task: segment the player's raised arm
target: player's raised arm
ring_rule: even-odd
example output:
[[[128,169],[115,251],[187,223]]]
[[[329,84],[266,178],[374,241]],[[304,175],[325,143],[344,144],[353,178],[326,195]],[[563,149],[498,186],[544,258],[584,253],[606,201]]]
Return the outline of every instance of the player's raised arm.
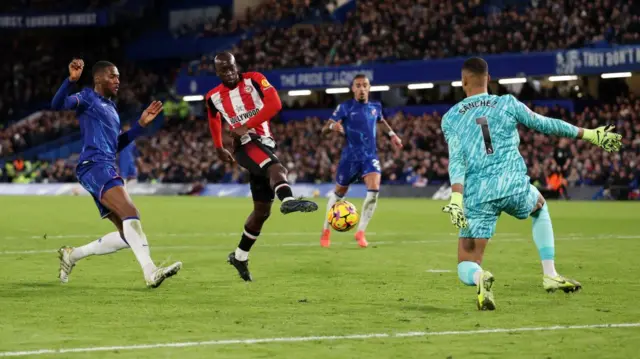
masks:
[[[137,138],[144,134],[144,128],[155,119],[158,114],[163,111],[163,106],[162,102],[158,101],[153,101],[150,105],[142,114],[139,120],[135,122],[131,128],[127,131],[123,133],[118,136],[118,143],[117,152],[121,151]]]
[[[51,103],[51,108],[54,110],[68,110],[76,108],[80,105],[81,101],[80,94],[75,94],[71,96],[67,96],[71,86],[79,80],[83,70],[84,64],[83,59],[74,59],[69,65],[69,76],[62,84],[54,96]]]
[[[443,208],[444,213],[449,213],[452,224],[458,228],[463,228],[467,227],[467,221],[464,215],[463,204],[463,197],[464,181],[466,169],[466,164],[459,137],[457,133],[449,127],[446,114],[442,121],[442,129],[448,146],[449,158],[449,168],[448,168],[452,191],[450,203]]]
[[[621,135],[612,132],[615,126],[604,126],[594,129],[589,129],[579,128],[562,120],[543,116],[534,112],[521,102],[513,98],[515,111],[515,116],[517,121],[530,128],[546,134],[554,135],[571,138],[576,138],[583,139],[609,152],[615,152],[619,150],[621,146]]]
[[[546,117],[536,113],[531,110],[524,104],[509,94],[511,104],[510,108],[513,109],[516,121],[528,127],[544,134],[553,135],[570,138],[576,138],[579,132],[579,128],[562,120]]]

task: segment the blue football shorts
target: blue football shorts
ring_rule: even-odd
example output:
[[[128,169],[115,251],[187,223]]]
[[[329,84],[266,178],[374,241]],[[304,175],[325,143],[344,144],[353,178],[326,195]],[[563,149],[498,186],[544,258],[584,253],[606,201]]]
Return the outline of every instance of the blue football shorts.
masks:
[[[381,173],[380,163],[378,157],[368,157],[362,160],[348,160],[342,159],[338,166],[336,176],[336,183],[341,186],[348,186],[366,175],[373,173]]]
[[[101,218],[107,217],[112,211],[109,209],[100,202],[103,194],[109,189],[118,186],[124,186],[124,181],[117,172],[114,164],[85,161],[77,166],[76,171],[76,175],[80,184],[91,194],[100,213]]]

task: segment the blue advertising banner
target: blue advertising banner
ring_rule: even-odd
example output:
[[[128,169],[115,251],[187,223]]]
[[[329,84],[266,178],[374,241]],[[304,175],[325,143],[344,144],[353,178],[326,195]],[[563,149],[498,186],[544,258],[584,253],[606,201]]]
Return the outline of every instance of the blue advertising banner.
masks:
[[[0,28],[38,28],[61,27],[77,27],[100,26],[108,25],[109,19],[108,13],[105,9],[101,11],[91,12],[69,13],[43,14],[31,14],[27,15],[15,14],[0,14]]]
[[[438,104],[434,105],[421,105],[411,106],[389,107],[383,109],[385,117],[393,117],[396,113],[401,112],[407,115],[421,116],[427,114],[437,113],[442,115],[448,111],[454,104]],[[284,122],[303,120],[310,117],[317,117],[321,120],[326,120],[331,116],[335,109],[291,109],[281,111],[279,115],[281,121]],[[574,104],[572,100],[534,100],[532,101],[524,101],[528,106],[530,102],[534,106],[542,106],[551,107],[558,106],[565,109],[570,112],[574,112]]]
[[[323,88],[349,86],[353,78],[357,74],[363,73],[369,77],[373,84],[394,84],[449,81],[459,80],[461,68],[465,58],[423,61],[409,61],[392,64],[373,64],[366,66],[355,66],[316,68],[308,68],[272,71],[267,71],[263,73],[278,90]],[[551,52],[533,55],[494,55],[485,57],[489,64],[492,77],[499,78],[522,76],[537,76],[555,73],[555,57]],[[177,92],[181,95],[196,94],[203,94],[221,82],[214,75],[192,76],[181,75],[177,80],[176,85]]]
[[[556,53],[556,74],[599,74],[605,72],[617,72],[640,71],[640,46],[621,47],[600,49],[585,49],[564,51]]]
[[[231,184],[210,184],[199,194],[202,196],[227,197],[251,197],[249,185]],[[335,189],[335,185],[330,183],[323,184],[295,184],[291,186],[294,193],[298,196],[302,196],[306,198],[321,197],[328,197]],[[351,198],[362,198],[366,197],[367,191],[365,184],[352,184],[349,189],[348,196]]]
[[[79,184],[75,183],[37,184],[10,184],[0,183],[0,196],[5,195],[49,195],[53,196],[62,195],[81,195],[86,196],[90,194]],[[127,191],[133,195],[177,195],[189,191],[191,186],[188,184],[157,184],[138,183],[127,185]],[[198,195],[202,196],[225,197],[251,197],[250,189],[248,184],[210,184]],[[292,185],[292,189],[296,195],[303,196],[307,198],[327,197],[331,192],[335,190],[335,185],[331,183],[323,184],[296,184]],[[350,187],[348,194],[349,198],[362,198],[366,197],[367,190],[363,184],[355,184]]]
[[[349,86],[354,76],[359,73],[365,73],[375,85],[388,84],[401,84],[427,82],[444,82],[460,80],[460,70],[466,58],[454,58],[438,60],[409,61],[392,64],[376,64],[357,66],[295,69],[263,72],[269,80],[278,90],[305,89],[312,89]],[[489,55],[484,57],[488,62],[491,76],[495,79],[516,77],[543,76],[558,74],[588,74],[618,71],[640,71],[640,45],[606,49],[585,49],[556,52],[549,52],[522,54]],[[183,74],[177,79],[176,88],[179,95],[203,94],[220,83],[214,75],[190,76]]]

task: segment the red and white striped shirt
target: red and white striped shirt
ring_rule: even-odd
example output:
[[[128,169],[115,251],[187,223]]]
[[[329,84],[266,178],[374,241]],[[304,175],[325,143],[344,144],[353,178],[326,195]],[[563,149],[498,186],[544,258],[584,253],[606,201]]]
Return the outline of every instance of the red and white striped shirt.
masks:
[[[244,125],[249,128],[249,133],[253,133],[261,137],[272,138],[269,120],[278,113],[282,106],[276,90],[267,80],[265,76],[257,72],[240,73],[240,80],[235,88],[229,88],[222,83],[207,93],[205,99],[207,103],[210,127],[215,146],[218,148],[222,146],[220,117],[224,118],[231,129]]]

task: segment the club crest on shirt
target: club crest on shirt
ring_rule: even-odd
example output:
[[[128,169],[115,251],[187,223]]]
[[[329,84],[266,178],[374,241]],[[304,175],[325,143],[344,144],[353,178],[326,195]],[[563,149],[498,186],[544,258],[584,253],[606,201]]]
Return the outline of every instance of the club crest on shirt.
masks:
[[[247,84],[244,89],[246,93],[251,93],[253,90],[252,86],[248,86]]]
[[[373,116],[376,116],[377,115],[377,111],[374,107],[371,112]]]
[[[271,87],[271,86],[267,79],[266,78],[261,80],[261,86],[265,89]]]

